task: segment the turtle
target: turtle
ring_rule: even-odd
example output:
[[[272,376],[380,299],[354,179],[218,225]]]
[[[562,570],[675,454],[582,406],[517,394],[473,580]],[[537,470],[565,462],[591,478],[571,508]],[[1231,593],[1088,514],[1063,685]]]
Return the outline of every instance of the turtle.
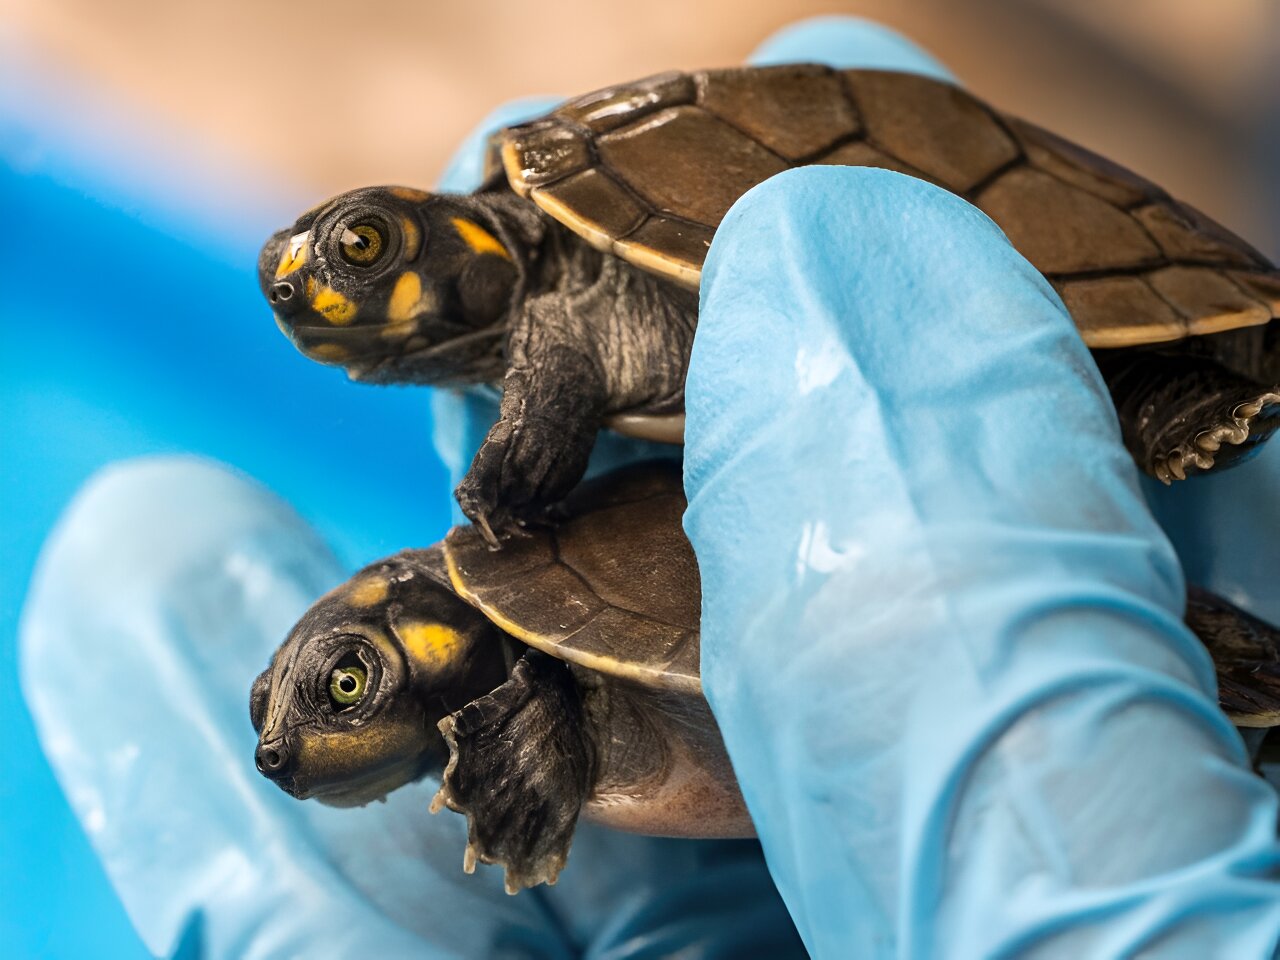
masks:
[[[928,181],[977,205],[1056,289],[1094,355],[1114,399],[1126,444],[1141,469],[1167,483],[1240,460],[1280,424],[1280,270],[1246,241],[1144,178],[1040,127],[997,110],[954,84],[912,73],[788,64],[661,74],[579,96],[536,120],[506,128],[492,139],[485,182],[471,195],[434,194],[406,187],[365,187],[324,202],[266,241],[259,258],[260,283],[281,328],[308,358],[345,367],[351,379],[370,383],[501,384],[500,414],[455,493],[463,511],[490,539],[544,513],[580,480],[600,426],[655,441],[681,441],[684,380],[697,321],[699,273],[714,233],[729,207],[753,186],[786,169],[815,163],[879,167]]]
[[[629,832],[682,837],[751,837],[755,833],[700,680],[700,585],[697,562],[680,523],[686,505],[678,463],[658,461],[631,466],[586,482],[571,492],[556,526],[538,526],[494,552],[474,525],[456,527],[433,548],[406,550],[364,568],[306,611],[251,688],[250,703],[258,769],[290,794],[344,807],[368,803],[421,776],[441,776],[431,812],[447,807],[467,816],[468,840],[462,866],[470,873],[478,861],[502,865],[508,892],[556,879],[566,860],[579,816]],[[1280,724],[1280,631],[1206,591],[1195,591],[1187,621],[1212,650],[1220,674],[1222,706],[1238,725],[1260,731]]]

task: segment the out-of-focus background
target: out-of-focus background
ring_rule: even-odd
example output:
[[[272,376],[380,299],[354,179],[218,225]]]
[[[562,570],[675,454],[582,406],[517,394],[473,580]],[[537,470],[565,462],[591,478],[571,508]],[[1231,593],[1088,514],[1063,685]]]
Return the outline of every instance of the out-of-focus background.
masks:
[[[193,451],[228,461],[269,484],[321,529],[351,566],[440,535],[449,520],[444,471],[430,452],[426,404],[421,391],[357,387],[298,356],[276,330],[257,295],[254,267],[258,243],[302,209],[330,194],[370,182],[430,186],[463,136],[498,103],[532,94],[571,94],[661,70],[735,64],[771,33],[804,16],[858,14],[899,30],[937,55],[974,92],[1140,171],[1225,223],[1276,258],[1280,245],[1280,9],[1272,0],[970,0],[864,0],[845,3],[654,0],[616,5],[592,0],[340,3],[3,0],[0,4],[0,271],[4,281],[0,333],[0,673],[15,676],[14,639],[21,603],[41,541],[74,490],[94,469],[117,458],[151,452]],[[0,939],[5,957],[132,957],[145,955],[38,748],[31,721],[12,682],[0,705],[7,769],[0,785]]]

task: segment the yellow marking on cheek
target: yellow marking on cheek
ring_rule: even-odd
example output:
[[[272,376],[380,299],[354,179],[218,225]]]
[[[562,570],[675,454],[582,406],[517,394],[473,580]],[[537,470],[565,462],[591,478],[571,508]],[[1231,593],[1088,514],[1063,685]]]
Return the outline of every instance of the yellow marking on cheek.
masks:
[[[372,606],[382,602],[387,596],[389,588],[388,580],[381,577],[364,577],[354,582],[349,589],[346,600],[353,606],[363,608]]]
[[[510,254],[494,236],[475,223],[464,218],[456,217],[450,220],[458,233],[473,251],[478,254],[493,253],[511,261]]]
[[[401,217],[401,225],[405,247],[403,256],[406,261],[411,261],[416,258],[419,252],[421,243],[421,233],[417,225],[408,217]]]
[[[351,322],[357,311],[357,305],[352,301],[342,294],[328,286],[323,286],[315,293],[311,300],[312,307],[323,316],[329,323],[337,325],[344,325]]]
[[[405,187],[391,187],[388,192],[393,196],[401,199],[413,202],[422,202],[430,198],[430,194],[428,192],[413,188]]]
[[[305,282],[305,292],[308,299],[314,298],[316,290],[316,282],[314,278],[309,276]]]
[[[340,362],[348,359],[351,355],[350,351],[341,345],[329,343],[322,343],[306,348],[310,355],[316,359],[328,362]]]
[[[419,275],[412,271],[405,271],[397,280],[388,304],[387,312],[388,320],[393,323],[405,323],[414,319],[432,306],[433,299],[429,293],[424,296]]]
[[[415,662],[430,669],[439,669],[457,657],[464,650],[465,640],[458,631],[439,623],[410,621],[397,625],[397,631],[407,652]]]

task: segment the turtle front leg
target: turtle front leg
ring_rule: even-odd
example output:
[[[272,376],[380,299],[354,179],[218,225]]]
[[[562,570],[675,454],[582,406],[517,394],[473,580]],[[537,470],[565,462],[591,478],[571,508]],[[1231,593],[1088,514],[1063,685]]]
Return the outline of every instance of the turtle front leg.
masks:
[[[517,522],[536,519],[546,508],[562,499],[583,476],[609,401],[605,380],[585,345],[573,344],[557,335],[563,332],[555,324],[534,325],[537,313],[512,332],[509,369],[504,379],[500,416],[489,432],[455,494],[463,513],[476,524],[492,547],[499,545],[499,536]]]
[[[440,721],[439,727],[452,754],[432,806],[433,813],[445,806],[468,817],[468,841],[463,870],[473,872],[476,861],[503,865],[508,894],[541,883],[554,883],[565,864],[579,813],[594,784],[596,761],[578,689],[564,663],[531,649],[516,664],[507,683]]]

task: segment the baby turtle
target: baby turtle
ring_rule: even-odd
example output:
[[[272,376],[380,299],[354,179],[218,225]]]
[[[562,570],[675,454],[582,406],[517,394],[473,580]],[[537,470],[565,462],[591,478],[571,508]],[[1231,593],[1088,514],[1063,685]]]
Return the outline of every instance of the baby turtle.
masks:
[[[251,688],[251,718],[258,735],[258,769],[294,796],[342,806],[363,805],[416,778],[444,770],[432,811],[444,806],[467,815],[469,834],[464,870],[481,861],[504,866],[508,891],[555,880],[564,865],[579,815],[626,831],[703,838],[754,835],[716,724],[701,693],[699,662],[700,585],[696,561],[680,524],[685,505],[678,465],[635,466],[581,486],[568,496],[564,520],[492,552],[474,526],[455,528],[438,547],[405,551],[368,567],[324,597],[305,614]],[[1222,683],[1222,704],[1238,725],[1266,728],[1280,723],[1280,632],[1205,592],[1194,593],[1188,621],[1212,649]]]
[[[1118,410],[1126,443],[1141,468],[1167,482],[1232,461],[1261,441],[1280,423],[1280,272],[1248,243],[1142,177],[1031,124],[997,111],[958,87],[916,74],[787,65],[660,75],[578,97],[538,120],[504,130],[495,139],[487,182],[471,196],[435,195],[399,187],[359,189],[322,204],[267,241],[259,261],[260,281],[281,326],[306,356],[344,366],[355,380],[453,385],[501,383],[501,413],[456,493],[463,511],[496,543],[493,531],[538,515],[579,481],[600,425],[650,439],[678,441],[682,433],[683,385],[696,322],[699,273],[714,231],[733,202],[754,185],[792,166],[831,164],[883,167],[930,181],[978,205],[1057,289],[1102,369]]]

